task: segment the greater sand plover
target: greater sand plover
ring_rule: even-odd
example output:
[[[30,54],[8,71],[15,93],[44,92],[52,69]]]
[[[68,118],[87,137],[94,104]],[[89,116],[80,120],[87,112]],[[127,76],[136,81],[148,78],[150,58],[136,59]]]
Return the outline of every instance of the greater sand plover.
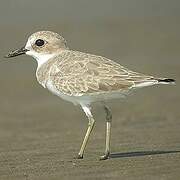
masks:
[[[71,102],[77,105],[80,105],[85,113],[89,121],[87,131],[78,154],[78,158],[83,158],[84,151],[95,122],[91,109],[92,102],[102,102],[106,115],[106,133],[105,154],[99,158],[103,160],[109,158],[110,152],[110,139],[112,115],[110,109],[103,103],[110,99],[115,99],[125,97],[129,92],[142,87],[160,84],[174,84],[175,80],[166,78],[159,78],[132,71],[109,59],[104,57],[81,52],[75,51],[69,49],[64,38],[58,34],[50,31],[40,31],[31,35],[23,48],[10,52],[8,55],[4,56],[8,58],[24,54],[30,55],[36,59],[38,64],[36,75],[38,81],[42,86],[63,99]]]

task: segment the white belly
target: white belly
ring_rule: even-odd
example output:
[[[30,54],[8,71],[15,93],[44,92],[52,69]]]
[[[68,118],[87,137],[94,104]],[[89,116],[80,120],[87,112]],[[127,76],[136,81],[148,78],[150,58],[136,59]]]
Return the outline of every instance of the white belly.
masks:
[[[117,99],[126,97],[127,93],[123,92],[106,93],[94,95],[90,95],[74,96],[72,94],[72,96],[64,94],[56,89],[51,81],[49,80],[46,84],[47,89],[55,95],[56,95],[65,100],[71,102],[76,105],[91,104],[93,102],[97,102],[106,101],[112,99]]]
[[[73,96],[67,95],[59,91],[54,87],[53,83],[49,80],[46,84],[47,89],[55,95],[56,95],[65,100],[71,102],[76,105],[81,104],[87,104],[91,103],[88,101],[91,99],[87,98],[83,98],[82,96]]]

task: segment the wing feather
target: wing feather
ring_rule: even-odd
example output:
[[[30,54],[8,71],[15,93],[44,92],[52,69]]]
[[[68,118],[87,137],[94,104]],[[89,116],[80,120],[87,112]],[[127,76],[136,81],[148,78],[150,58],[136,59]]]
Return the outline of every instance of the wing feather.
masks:
[[[54,84],[55,88],[65,94],[69,95],[80,96],[86,94],[107,93],[113,91],[127,91],[132,88],[135,83],[142,82],[152,78],[152,76],[148,76],[128,70],[128,69],[115,62],[103,57],[79,52],[75,51],[65,51],[60,55],[56,57],[56,61],[52,65],[50,73],[50,78]]]

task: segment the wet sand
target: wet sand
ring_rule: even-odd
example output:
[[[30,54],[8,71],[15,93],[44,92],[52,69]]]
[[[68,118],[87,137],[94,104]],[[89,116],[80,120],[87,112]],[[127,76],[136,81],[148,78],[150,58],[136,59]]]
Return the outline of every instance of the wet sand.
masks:
[[[113,113],[113,120],[111,148],[112,153],[110,159],[105,161],[99,161],[99,156],[104,152],[105,136],[105,126],[104,113],[101,107],[95,106],[94,111],[96,124],[85,153],[84,159],[80,160],[74,159],[78,152],[87,126],[87,121],[85,116],[78,106],[74,106],[54,96],[44,89],[36,82],[35,75],[36,63],[29,57],[24,56],[1,63],[0,68],[0,80],[1,84],[0,103],[0,179],[5,180],[30,180],[87,179],[99,180],[112,179],[136,180],[143,179],[161,180],[171,179],[175,180],[180,178],[180,135],[179,131],[180,127],[180,95],[179,97],[180,87],[178,82],[180,79],[180,74],[179,67],[180,63],[179,34],[180,27],[173,18],[167,22],[166,18],[161,19],[155,18],[153,19],[122,19],[117,22],[110,21],[93,24],[80,24],[76,26],[68,24],[57,24],[50,28],[58,32],[62,32],[68,41],[71,48],[83,51],[106,56],[119,62],[123,65],[140,72],[158,76],[174,78],[178,81],[176,86],[158,86],[141,89],[125,100],[112,102],[109,103]],[[20,47],[28,35],[37,30],[30,26],[24,27],[16,26],[13,32],[17,35],[12,34],[12,29],[7,27],[1,30],[4,35],[2,38],[4,45],[1,44],[1,58],[10,48]],[[8,33],[8,39],[4,38]]]

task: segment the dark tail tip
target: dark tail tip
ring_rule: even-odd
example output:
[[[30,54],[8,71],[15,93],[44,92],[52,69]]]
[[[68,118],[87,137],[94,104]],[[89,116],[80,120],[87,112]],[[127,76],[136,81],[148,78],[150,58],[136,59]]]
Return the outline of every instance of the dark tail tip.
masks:
[[[173,79],[158,79],[158,82],[161,82],[164,83],[162,82],[167,83],[175,83],[175,80]]]

